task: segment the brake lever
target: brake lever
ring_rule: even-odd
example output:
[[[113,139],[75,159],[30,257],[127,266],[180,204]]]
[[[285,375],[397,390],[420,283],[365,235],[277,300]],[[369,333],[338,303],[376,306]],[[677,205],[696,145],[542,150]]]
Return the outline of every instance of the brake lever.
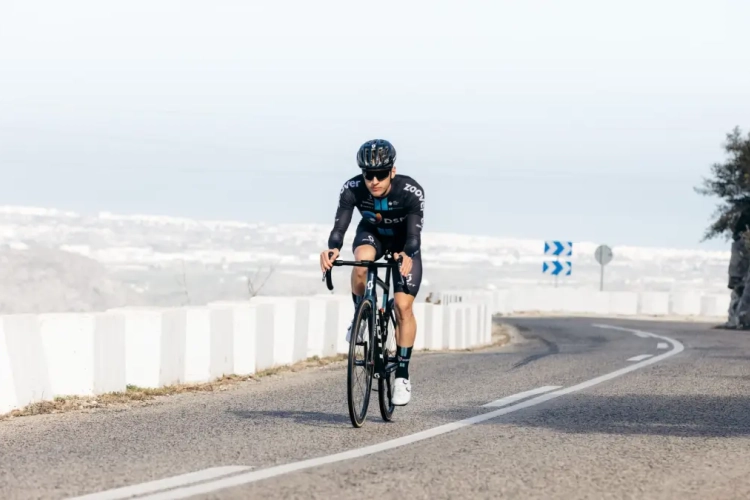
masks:
[[[333,285],[331,277],[331,270],[333,269],[330,269],[323,273],[323,277],[322,281],[325,281],[329,290],[329,291],[333,291]],[[329,259],[333,254],[333,252],[329,252],[328,255]]]
[[[403,259],[403,255],[399,255],[398,259],[396,259],[398,266],[399,276],[401,285],[408,291],[408,285],[405,276],[404,277],[402,273],[401,275],[401,270]]]

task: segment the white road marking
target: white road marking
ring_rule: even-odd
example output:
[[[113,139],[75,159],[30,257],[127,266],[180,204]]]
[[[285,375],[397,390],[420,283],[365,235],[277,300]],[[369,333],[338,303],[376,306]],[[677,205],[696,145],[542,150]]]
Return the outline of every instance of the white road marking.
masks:
[[[630,331],[637,336],[643,338],[649,338],[650,336],[651,335],[647,332],[636,330],[634,330]]]
[[[525,401],[480,415],[469,418],[384,442],[331,455],[319,457],[267,468],[201,484],[172,490],[139,498],[139,500],[175,500],[238,486],[297,471],[342,461],[355,459],[420,441],[451,432],[485,421],[543,403],[561,396],[585,389],[655,363],[682,352],[685,348],[680,342],[670,338],[626,328],[607,325],[595,324],[594,327],[625,331],[631,333],[639,332],[648,337],[659,338],[671,344],[673,348],[665,353],[575,385],[552,392],[547,393]]]
[[[563,386],[545,386],[522,392],[502,398],[486,404],[481,406],[486,407],[501,407],[506,406],[512,403],[530,396],[546,392],[552,390],[561,388]]]
[[[648,354],[644,354],[640,355],[634,356],[628,359],[627,361],[635,362],[636,361],[641,361],[648,358],[652,357],[654,355]]]
[[[659,342],[657,345],[657,349],[666,349],[668,348],[668,344],[664,342]]]
[[[68,500],[117,500],[129,498],[135,495],[139,495],[156,492],[170,488],[180,487],[190,485],[205,480],[215,479],[235,473],[248,471],[253,467],[241,466],[227,466],[206,469],[176,476],[130,486],[105,491],[72,498]]]
[[[657,338],[661,339],[666,340],[674,344],[675,342],[679,345],[679,342],[673,340],[653,333],[629,328],[621,327],[613,325],[599,324],[592,324],[591,326],[598,328],[607,329],[617,330],[632,333],[640,337],[645,338]]]

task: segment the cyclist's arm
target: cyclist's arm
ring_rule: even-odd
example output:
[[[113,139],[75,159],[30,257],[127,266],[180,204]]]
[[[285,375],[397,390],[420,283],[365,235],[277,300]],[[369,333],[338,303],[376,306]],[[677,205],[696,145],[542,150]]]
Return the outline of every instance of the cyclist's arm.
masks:
[[[354,195],[348,187],[344,186],[341,192],[337,209],[336,211],[334,227],[330,233],[328,241],[328,248],[341,250],[343,245],[344,237],[352,218],[355,206],[355,199]]]
[[[423,228],[424,220],[424,191],[420,186],[416,185],[419,189],[420,195],[412,194],[409,198],[408,206],[409,210],[406,217],[406,237],[404,249],[404,253],[408,256],[412,258],[419,253],[421,245],[421,232]]]

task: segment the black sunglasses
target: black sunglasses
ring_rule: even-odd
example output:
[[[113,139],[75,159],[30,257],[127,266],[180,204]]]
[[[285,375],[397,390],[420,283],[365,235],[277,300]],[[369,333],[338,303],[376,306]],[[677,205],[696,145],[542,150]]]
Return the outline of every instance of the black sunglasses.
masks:
[[[366,180],[370,181],[376,178],[381,181],[390,176],[391,170],[387,169],[388,170],[367,171],[363,171],[363,175]]]

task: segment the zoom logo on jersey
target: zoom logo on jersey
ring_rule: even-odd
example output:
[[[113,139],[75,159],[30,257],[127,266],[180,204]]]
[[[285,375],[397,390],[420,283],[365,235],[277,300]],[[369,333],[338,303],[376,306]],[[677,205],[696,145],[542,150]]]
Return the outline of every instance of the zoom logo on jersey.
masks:
[[[415,194],[418,198],[421,204],[420,208],[423,212],[424,208],[424,195],[421,189],[419,189],[415,186],[412,185],[408,183],[406,183],[404,190],[412,193]]]

